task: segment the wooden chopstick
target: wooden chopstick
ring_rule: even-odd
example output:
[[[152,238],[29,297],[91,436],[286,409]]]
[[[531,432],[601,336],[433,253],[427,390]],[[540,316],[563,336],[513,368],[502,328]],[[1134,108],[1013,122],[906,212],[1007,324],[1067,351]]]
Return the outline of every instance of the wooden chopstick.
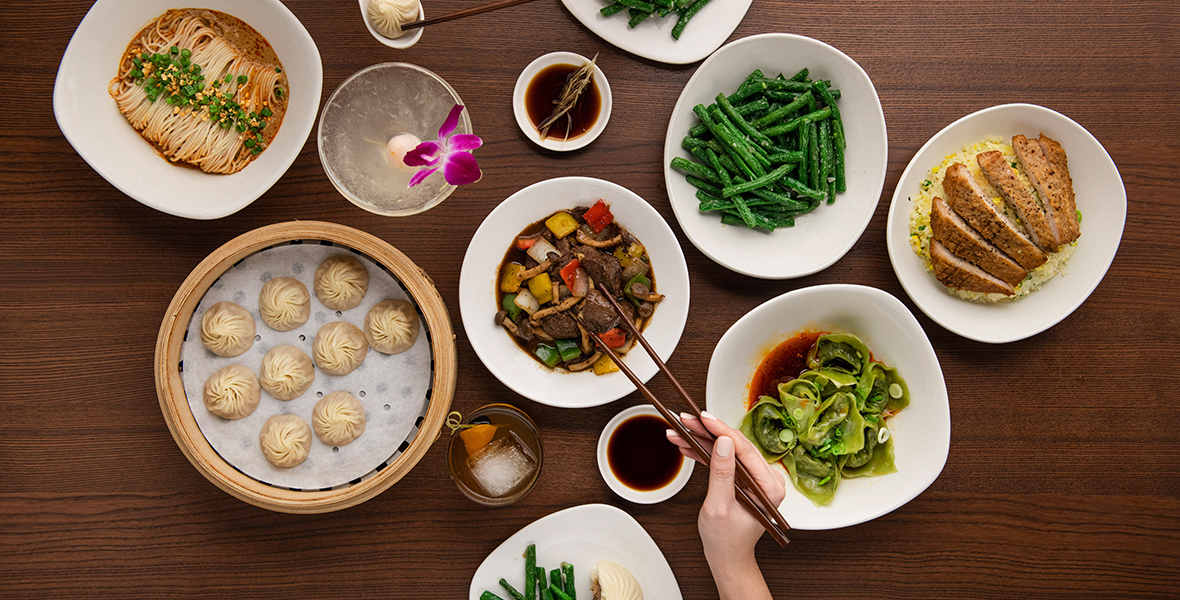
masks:
[[[739,500],[745,504],[781,547],[789,543],[785,533],[789,525],[740,461],[737,465]],[[574,315],[577,321],[625,374],[662,416],[693,449],[707,468],[710,463],[711,455],[691,432],[651,392],[610,347],[606,345],[596,333],[588,328],[578,315]],[[659,368],[672,382],[699,419],[701,411],[623,311],[606,288],[599,282],[599,287],[629,331],[634,334]],[[759,500],[750,497],[751,490]],[[715,439],[710,432],[709,439]]]
[[[403,31],[413,29],[479,14],[507,7],[532,1],[533,0],[499,0],[499,1],[458,11],[441,16],[404,24],[401,27]]]

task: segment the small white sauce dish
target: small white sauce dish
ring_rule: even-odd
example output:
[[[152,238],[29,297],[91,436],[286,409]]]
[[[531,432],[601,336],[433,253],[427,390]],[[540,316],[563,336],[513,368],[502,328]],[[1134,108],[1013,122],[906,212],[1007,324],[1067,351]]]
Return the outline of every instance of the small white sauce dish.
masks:
[[[624,499],[637,504],[654,504],[670,499],[686,486],[694,469],[696,462],[687,458],[683,458],[678,474],[668,485],[651,491],[636,490],[622,483],[611,469],[608,460],[608,446],[613,433],[627,420],[640,415],[661,416],[655,407],[649,404],[642,404],[627,408],[619,413],[607,423],[600,436],[597,448],[597,462],[600,473],[610,489]]]
[[[609,84],[601,68],[595,63],[594,70],[594,82],[599,94],[600,104],[600,113],[592,128],[580,136],[566,140],[555,139],[547,137],[541,140],[537,129],[530,120],[525,103],[525,95],[530,82],[544,69],[553,65],[563,64],[582,65],[590,60],[573,52],[553,52],[539,57],[531,62],[521,73],[516,82],[513,94],[513,112],[518,125],[527,138],[536,144],[546,149],[556,151],[572,151],[585,147],[599,137],[606,127],[612,108],[612,96]]]
[[[359,0],[361,14],[366,27],[373,37],[386,46],[397,49],[407,49],[414,45],[421,39],[424,27],[420,27],[416,29],[406,32],[402,35],[396,38],[389,38],[382,35],[374,28],[370,21],[367,8],[370,0]],[[420,0],[418,2],[418,15],[416,20],[421,20],[425,19],[424,11]]]

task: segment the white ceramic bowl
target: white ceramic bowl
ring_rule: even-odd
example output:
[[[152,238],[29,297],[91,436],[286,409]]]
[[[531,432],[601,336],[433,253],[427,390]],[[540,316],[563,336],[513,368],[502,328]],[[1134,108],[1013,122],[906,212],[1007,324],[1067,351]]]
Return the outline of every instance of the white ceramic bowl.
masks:
[[[288,109],[280,129],[270,146],[243,170],[231,175],[216,175],[170,164],[129,125],[108,93],[108,85],[115,76],[120,59],[129,42],[146,24],[178,4],[169,0],[97,0],[78,27],[62,58],[54,88],[54,112],[59,126],[68,141],[92,168],[119,190],[143,204],[166,213],[193,219],[218,219],[242,209],[267,191],[288,169],[302,149],[315,121],[321,96],[322,65],[316,44],[297,18],[278,0],[242,2],[235,0],[206,0],[200,6],[224,12],[246,21],[268,40],[279,57],[290,84]]]
[[[438,75],[422,67],[407,63],[380,63],[364,68],[348,78],[332,93],[322,112],[317,133],[317,148],[325,172],[334,187],[350,202],[368,211],[386,216],[408,216],[428,210],[445,200],[457,187],[447,183],[440,169],[413,188],[407,187],[413,172],[394,168],[387,159],[389,155],[386,143],[397,134],[409,132],[421,140],[437,140],[439,129],[455,105],[463,103],[456,91]],[[454,134],[473,133],[469,110],[464,109],[458,120]]]
[[[629,19],[625,12],[605,18],[599,11],[610,2],[588,2],[584,0],[561,0],[568,11],[591,31],[612,45],[643,58],[669,64],[686,64],[702,60],[724,43],[742,21],[753,0],[712,0],[697,13],[687,25],[679,40],[672,38],[671,31],[678,21],[675,16],[649,18],[634,28],[629,27]]]
[[[396,38],[389,38],[382,35],[376,31],[369,19],[367,8],[370,0],[359,0],[362,17],[366,27],[370,33],[376,40],[389,47],[396,49],[406,49],[417,43],[421,38],[423,33],[424,27],[420,27],[410,31],[403,33],[403,35]],[[425,19],[424,10],[421,2],[418,0],[418,16],[416,20],[421,20]]]
[[[893,268],[907,294],[924,313],[947,330],[969,339],[990,343],[1005,343],[1031,337],[1057,324],[1080,306],[1100,283],[1118,250],[1126,218],[1126,194],[1120,174],[1104,147],[1084,128],[1066,116],[1047,108],[1028,104],[1007,104],[984,109],[953,122],[929,140],[915,155],[900,178],[889,209],[886,234],[887,246]],[[1017,133],[1036,138],[1041,132],[1061,143],[1067,154],[1078,209],[1082,212],[1081,237],[1064,270],[1038,290],[1016,301],[991,304],[968,302],[948,293],[909,246],[910,196],[917,193],[929,170],[942,162],[945,156],[961,151],[964,145],[972,144],[990,136],[1000,136],[1008,144]]]
[[[618,427],[630,418],[641,415],[661,416],[654,406],[647,404],[641,404],[624,409],[608,422],[600,435],[597,447],[597,461],[599,472],[610,489],[625,500],[639,504],[655,504],[672,498],[688,483],[695,466],[695,461],[684,458],[677,476],[667,485],[656,490],[642,491],[627,486],[620,481],[610,468],[607,452],[610,438]]]
[[[852,285],[825,285],[795,290],[764,303],[737,321],[721,338],[710,360],[706,388],[707,410],[736,429],[746,411],[750,380],[762,360],[775,346],[802,331],[848,332],[860,336],[876,359],[896,368],[908,385],[912,404],[887,421],[895,446],[897,473],[881,476],[843,480],[829,506],[817,507],[793,487],[781,463],[773,463],[786,479],[787,493],[779,509],[792,528],[807,530],[833,529],[865,522],[895,510],[925,490],[939,476],[948,456],[950,437],[949,403],[942,371],[931,344],[916,319],[897,298],[875,288]]]
[[[643,334],[663,361],[667,362],[680,338],[687,318],[689,303],[689,279],[684,255],[670,227],[646,201],[626,188],[603,180],[584,177],[566,177],[541,181],[512,194],[487,216],[472,238],[462,263],[459,293],[460,311],[464,329],[479,359],[501,382],[519,394],[540,403],[565,408],[578,408],[602,405],[635,391],[635,387],[621,371],[599,376],[589,372],[569,373],[546,368],[519,348],[504,329],[494,323],[498,269],[507,250],[519,231],[557,211],[605,200],[618,223],[637,237],[645,246],[650,258],[658,292],[667,298],[658,306]],[[636,346],[624,356],[624,361],[641,380],[647,382],[659,369],[642,348]]]
[[[829,45],[807,37],[774,33],[747,37],[725,45],[705,61],[688,81],[672,112],[664,149],[665,180],[672,208],[688,239],[704,254],[729,269],[748,276],[769,279],[798,278],[823,270],[841,258],[861,236],[873,216],[884,184],[888,147],[885,121],[876,90],[865,71],[851,58]],[[769,78],[784,72],[788,77],[806,67],[812,79],[828,79],[842,94],[838,102],[846,134],[846,170],[847,192],[838,195],[835,201],[797,218],[794,226],[772,232],[722,225],[717,214],[699,212],[696,188],[687,182],[684,174],[669,167],[673,157],[696,161],[681,144],[689,129],[700,122],[691,109],[697,104],[713,104],[718,93],[732,94],[752,71],[760,68]]]
[[[567,140],[559,140],[550,138],[540,139],[538,131],[529,118],[525,104],[525,96],[529,84],[540,71],[552,65],[563,64],[582,65],[590,60],[572,52],[553,52],[541,56],[531,62],[521,73],[516,82],[513,93],[513,110],[516,121],[521,130],[530,141],[548,150],[561,151],[570,151],[579,149],[589,144],[599,137],[606,127],[612,108],[612,96],[609,84],[600,67],[595,63],[593,79],[598,91],[600,103],[600,112],[598,118],[589,131],[577,137]]]

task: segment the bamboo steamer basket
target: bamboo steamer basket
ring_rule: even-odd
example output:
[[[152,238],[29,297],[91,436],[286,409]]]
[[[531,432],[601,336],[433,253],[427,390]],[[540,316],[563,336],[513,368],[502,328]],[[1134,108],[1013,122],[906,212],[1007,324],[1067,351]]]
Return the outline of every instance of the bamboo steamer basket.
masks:
[[[301,514],[323,513],[343,509],[364,502],[392,486],[413,468],[439,435],[454,394],[457,374],[457,357],[452,324],[443,300],[428,276],[402,253],[381,239],[350,227],[326,222],[300,221],[267,226],[246,233],[222,245],[198,265],[180,287],[170,304],[161,325],[155,350],[154,365],[156,389],[164,418],[174,439],[185,456],[201,474],[227,493],[250,504],[278,512]],[[429,331],[434,369],[431,395],[423,421],[409,446],[385,467],[358,483],[330,490],[295,490],[270,486],[244,474],[222,458],[207,441],[192,412],[185,392],[179,365],[185,332],[200,301],[212,284],[238,262],[260,250],[295,240],[327,241],[357,250],[386,268],[401,281],[420,309]]]

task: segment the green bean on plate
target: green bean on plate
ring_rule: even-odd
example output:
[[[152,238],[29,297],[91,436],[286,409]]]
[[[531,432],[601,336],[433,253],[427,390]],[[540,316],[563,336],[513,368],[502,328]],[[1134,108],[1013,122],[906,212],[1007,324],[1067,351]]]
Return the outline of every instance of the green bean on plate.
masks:
[[[788,77],[785,73],[769,76],[755,69],[736,90],[719,92],[711,105],[698,104],[692,108],[700,123],[686,130],[681,146],[700,162],[675,156],[669,165],[686,176],[686,181],[696,188],[700,211],[718,214],[722,223],[769,231],[794,225],[795,217],[813,211],[824,203],[833,204],[838,194],[846,191],[844,129],[838,105],[840,93],[830,81],[811,79],[806,67]]]

